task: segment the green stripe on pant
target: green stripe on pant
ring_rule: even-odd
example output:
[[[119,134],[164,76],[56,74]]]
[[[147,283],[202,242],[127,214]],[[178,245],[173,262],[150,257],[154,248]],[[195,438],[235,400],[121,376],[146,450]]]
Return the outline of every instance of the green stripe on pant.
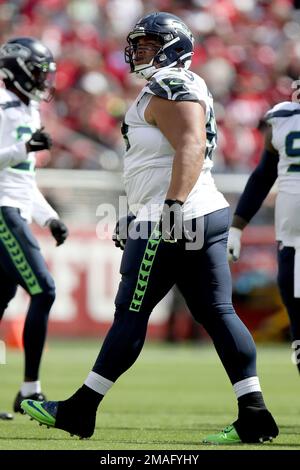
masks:
[[[135,289],[129,310],[139,312],[141,307],[142,302],[147,289],[150,274],[157,250],[159,244],[161,240],[161,233],[159,229],[159,221],[156,225],[149,238],[143,257],[139,271],[137,283]]]
[[[16,268],[23,280],[28,289],[28,290],[31,295],[35,295],[44,292],[40,286],[36,277],[27,261],[25,256],[17,240],[8,227],[3,216],[2,210],[0,207],[0,239],[4,245],[8,252]]]

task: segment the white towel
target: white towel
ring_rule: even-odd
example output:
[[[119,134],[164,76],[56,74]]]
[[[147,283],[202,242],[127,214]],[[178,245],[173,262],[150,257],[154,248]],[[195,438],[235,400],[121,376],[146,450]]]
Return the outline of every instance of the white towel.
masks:
[[[296,298],[300,298],[300,246],[296,247],[295,248],[294,267],[294,297]]]

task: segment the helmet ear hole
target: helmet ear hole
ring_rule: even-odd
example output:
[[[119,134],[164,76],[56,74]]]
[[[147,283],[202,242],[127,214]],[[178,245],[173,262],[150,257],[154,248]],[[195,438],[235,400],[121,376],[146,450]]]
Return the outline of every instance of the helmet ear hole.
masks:
[[[158,60],[160,62],[162,62],[166,60],[167,58],[167,56],[163,53],[159,55]]]

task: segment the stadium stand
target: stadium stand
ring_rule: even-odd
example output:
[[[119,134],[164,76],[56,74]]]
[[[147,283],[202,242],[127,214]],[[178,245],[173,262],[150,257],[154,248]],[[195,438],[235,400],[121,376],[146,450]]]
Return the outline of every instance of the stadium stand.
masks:
[[[55,144],[50,161],[47,155],[41,156],[39,164],[43,167],[60,168],[118,170],[123,146],[119,129],[126,105],[141,84],[127,74],[127,67],[123,59],[123,50],[126,42],[125,35],[137,18],[150,11],[163,10],[179,15],[192,29],[197,42],[192,68],[206,80],[214,96],[219,132],[219,145],[215,160],[216,171],[246,173],[256,165],[261,150],[262,138],[258,126],[264,112],[274,104],[290,98],[292,81],[297,79],[300,71],[299,20],[298,2],[287,0],[249,0],[241,2],[236,0],[126,0],[91,0],[87,3],[83,0],[11,0],[0,2],[0,42],[5,41],[8,37],[24,35],[36,36],[49,46],[55,55],[58,65],[56,100],[45,110],[44,123],[53,134]]]

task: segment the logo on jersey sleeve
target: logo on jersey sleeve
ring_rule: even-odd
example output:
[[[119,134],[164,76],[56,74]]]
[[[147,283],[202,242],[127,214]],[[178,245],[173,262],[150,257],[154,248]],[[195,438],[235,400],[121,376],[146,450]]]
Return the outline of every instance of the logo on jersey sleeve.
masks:
[[[181,78],[175,76],[173,77],[168,77],[156,79],[154,75],[149,83],[148,87],[150,92],[156,96],[166,99],[170,100],[179,101],[199,101],[196,92],[192,90],[187,81]]]

